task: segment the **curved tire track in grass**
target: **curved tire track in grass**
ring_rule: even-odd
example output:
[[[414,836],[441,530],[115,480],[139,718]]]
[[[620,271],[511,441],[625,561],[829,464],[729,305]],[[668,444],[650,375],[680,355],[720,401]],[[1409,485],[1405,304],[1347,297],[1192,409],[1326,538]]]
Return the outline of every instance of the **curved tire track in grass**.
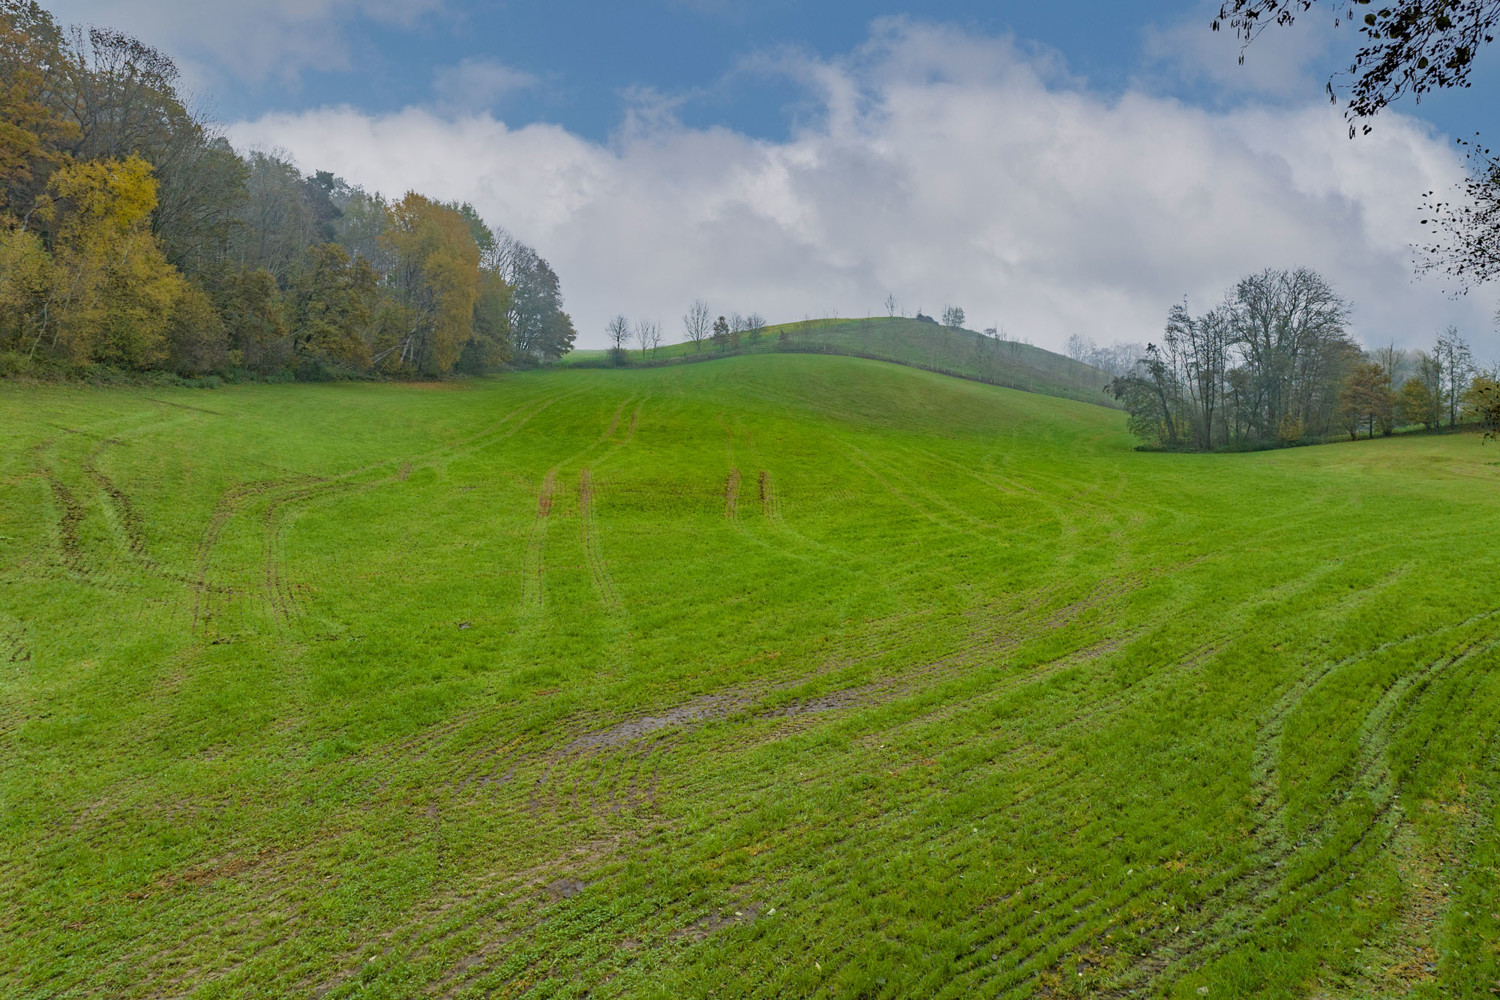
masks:
[[[192,583],[193,597],[192,625],[195,632],[206,627],[221,609],[215,604],[215,599],[221,592],[227,596],[227,591],[210,584],[208,579],[214,553],[224,529],[229,521],[263,497],[279,489],[287,489],[318,481],[313,477],[290,477],[285,479],[243,483],[229,488],[222,494],[200,536],[195,552]]]
[[[1288,841],[1285,829],[1285,802],[1278,804],[1280,780],[1276,760],[1281,751],[1285,723],[1308,696],[1327,678],[1366,659],[1414,641],[1483,623],[1494,615],[1482,615],[1423,636],[1401,638],[1336,662],[1328,662],[1298,679],[1273,706],[1261,724],[1253,762],[1256,863],[1213,892],[1189,945],[1166,943],[1136,965],[1135,974],[1118,983],[1117,989],[1150,988],[1165,977],[1190,973],[1295,910],[1310,907],[1348,883],[1396,835],[1399,823],[1399,788],[1390,775],[1387,756],[1390,740],[1410,709],[1408,694],[1419,699],[1435,677],[1500,643],[1500,637],[1480,637],[1395,677],[1363,719],[1355,760],[1333,780],[1344,786],[1343,801],[1357,794],[1367,795],[1372,806],[1369,815],[1352,828],[1325,829],[1328,815],[1303,833],[1297,844]]]
[[[298,586],[289,579],[284,566],[284,533],[286,520],[301,507],[323,500],[340,492],[372,485],[346,481],[319,483],[271,498],[262,513],[263,541],[262,575],[264,596],[273,618],[285,626],[303,614],[302,601],[298,594]]]
[[[43,470],[42,475],[51,491],[57,512],[56,530],[58,548],[63,565],[79,579],[92,583],[97,583],[96,575],[83,553],[79,532],[79,527],[84,518],[84,509],[70,489],[50,470]]]
[[[117,442],[111,439],[106,439],[92,449],[82,464],[82,470],[106,498],[113,511],[115,519],[124,535],[129,553],[149,569],[155,570],[158,564],[150,557],[144,529],[144,520],[128,495],[97,467],[97,461],[104,448]]]

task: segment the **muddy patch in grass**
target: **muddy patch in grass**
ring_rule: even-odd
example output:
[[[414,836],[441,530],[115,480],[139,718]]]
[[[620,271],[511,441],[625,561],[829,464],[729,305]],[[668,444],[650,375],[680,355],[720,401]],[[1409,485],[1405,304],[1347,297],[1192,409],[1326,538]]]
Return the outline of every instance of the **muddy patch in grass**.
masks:
[[[755,698],[742,694],[721,694],[703,696],[655,715],[646,716],[621,722],[609,728],[580,736],[563,748],[560,756],[622,747],[664,729],[723,718],[751,707],[755,702]]]
[[[724,487],[725,517],[734,521],[738,516],[738,498],[741,475],[739,468],[732,468],[729,473]]]
[[[712,911],[691,924],[670,933],[669,939],[676,941],[698,942],[727,927],[751,924],[761,916],[761,908],[756,904],[745,904],[735,907]]]
[[[587,887],[586,883],[576,878],[558,878],[544,887],[545,895],[554,900],[563,900],[570,899],[582,893]]]

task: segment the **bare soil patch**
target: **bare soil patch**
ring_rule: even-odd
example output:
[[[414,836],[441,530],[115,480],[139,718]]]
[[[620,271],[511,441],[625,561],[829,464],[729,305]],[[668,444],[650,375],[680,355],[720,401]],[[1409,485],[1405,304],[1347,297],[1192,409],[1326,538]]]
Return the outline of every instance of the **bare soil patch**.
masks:
[[[84,517],[84,510],[72,492],[49,470],[44,470],[43,475],[51,490],[58,509],[58,538],[62,559],[67,568],[79,576],[89,577],[89,568],[83,556],[79,536],[79,527]]]
[[[738,516],[738,498],[741,475],[739,468],[732,468],[729,473],[724,487],[725,517],[734,521]]]
[[[127,494],[97,468],[96,461],[99,454],[106,445],[119,443],[112,440],[106,440],[93,450],[84,462],[82,467],[85,474],[107,498],[126,537],[127,546],[132,555],[147,565],[155,566],[147,550],[144,528],[144,520]]]

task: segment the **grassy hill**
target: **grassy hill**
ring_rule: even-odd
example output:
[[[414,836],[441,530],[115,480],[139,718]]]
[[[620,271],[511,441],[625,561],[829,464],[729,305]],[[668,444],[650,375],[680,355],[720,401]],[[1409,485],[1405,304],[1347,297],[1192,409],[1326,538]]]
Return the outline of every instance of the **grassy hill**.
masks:
[[[1096,368],[1032,345],[1011,341],[998,341],[969,330],[953,330],[933,323],[904,318],[819,319],[768,327],[754,343],[743,337],[738,348],[721,353],[711,342],[674,344],[643,355],[637,348],[627,352],[632,365],[673,364],[716,359],[728,354],[787,353],[823,353],[882,360],[1005,387],[1112,406],[1116,404],[1103,390],[1110,376]],[[563,360],[565,366],[599,367],[608,364],[607,351],[575,351]]]
[[[854,358],[768,354],[641,370],[556,370],[446,385],[241,386],[212,391],[0,387],[0,994],[15,997],[457,997],[1484,996],[1500,976],[1500,757],[1500,513],[1498,456],[1474,437],[1404,439],[1245,455],[1139,454],[1116,411]]]

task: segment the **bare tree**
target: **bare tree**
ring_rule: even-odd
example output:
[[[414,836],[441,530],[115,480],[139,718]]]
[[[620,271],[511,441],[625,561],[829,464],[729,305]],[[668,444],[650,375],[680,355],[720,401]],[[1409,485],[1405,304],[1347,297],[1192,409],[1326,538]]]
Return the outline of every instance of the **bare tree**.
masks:
[[[1433,355],[1441,367],[1441,378],[1438,388],[1448,408],[1450,429],[1456,426],[1460,402],[1473,376],[1474,368],[1471,348],[1455,327],[1449,326],[1436,342]]]
[[[659,322],[653,322],[649,334],[649,346],[654,359],[662,343],[663,337],[663,325]]]
[[[1073,360],[1085,363],[1091,363],[1090,359],[1098,349],[1095,343],[1092,339],[1079,334],[1071,334],[1066,342],[1065,355]]]
[[[712,323],[710,310],[706,301],[700,299],[694,301],[690,306],[688,311],[683,317],[684,331],[688,340],[694,344],[695,351],[701,351],[701,345],[712,333]]]
[[[631,335],[631,328],[628,320],[623,314],[619,314],[609,321],[606,327],[606,334],[612,345],[612,352],[617,358],[624,357],[624,346],[628,341]]]
[[[893,294],[888,294],[884,304],[889,318],[894,318],[897,308],[897,303]]]
[[[752,343],[757,342],[763,334],[766,324],[764,318],[758,313],[750,313],[744,320],[744,330],[748,340]]]
[[[962,327],[965,321],[965,314],[962,308],[950,305],[945,308],[942,315],[942,325],[952,330],[958,329]]]
[[[1162,342],[1145,348],[1145,357],[1111,383],[1110,390],[1128,406],[1134,432],[1165,445],[1211,449],[1232,440],[1271,443],[1286,443],[1322,436],[1341,418],[1386,421],[1386,408],[1364,406],[1378,395],[1375,374],[1386,372],[1382,366],[1368,365],[1369,391],[1362,396],[1344,393],[1349,377],[1358,371],[1362,355],[1345,330],[1348,306],[1322,277],[1306,269],[1294,271],[1268,270],[1241,280],[1219,308],[1194,318],[1183,303],[1172,307]]]
[[[1391,378],[1393,388],[1399,389],[1406,376],[1408,352],[1395,347],[1394,342],[1376,349],[1371,353],[1374,359]]]
[[[1233,341],[1232,311],[1227,305],[1199,317],[1192,317],[1184,303],[1171,307],[1165,334],[1168,355],[1177,359],[1183,375],[1185,402],[1191,413],[1190,427],[1194,446],[1206,450],[1215,446],[1215,419],[1225,392],[1230,346]]]
[[[1321,275],[1301,267],[1293,271],[1266,270],[1241,280],[1233,293],[1235,338],[1252,374],[1249,405],[1251,422],[1264,440],[1289,439],[1301,436],[1297,426],[1307,422],[1317,406],[1328,401],[1313,398],[1333,383],[1328,368],[1348,360],[1339,356],[1352,347],[1345,334],[1350,307]]]
[[[1403,418],[1409,423],[1421,423],[1427,431],[1440,428],[1443,408],[1443,366],[1437,359],[1423,351],[1417,351],[1412,375],[1404,383],[1399,394],[1399,403]]]
[[[660,342],[659,324],[646,320],[639,320],[636,325],[634,331],[635,340],[641,352],[643,361],[654,340]]]

